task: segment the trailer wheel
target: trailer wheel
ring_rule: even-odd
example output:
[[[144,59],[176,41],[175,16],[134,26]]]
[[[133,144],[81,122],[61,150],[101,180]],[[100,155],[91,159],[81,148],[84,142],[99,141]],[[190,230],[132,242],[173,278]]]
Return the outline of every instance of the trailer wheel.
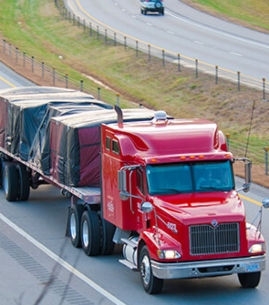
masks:
[[[238,274],[238,278],[240,283],[243,288],[253,288],[257,287],[260,281],[261,273],[262,272],[252,272],[250,273],[240,273]]]
[[[26,168],[27,167],[22,164],[17,164],[18,178],[19,187],[18,188],[18,200],[23,201],[24,201],[28,200],[30,193],[30,183],[28,173]]]
[[[70,208],[69,217],[69,232],[71,240],[72,243],[74,247],[79,248],[81,247],[80,230],[80,224],[82,212],[82,210],[80,207],[76,206]]]
[[[102,226],[102,245],[101,254],[105,255],[109,255],[113,253],[114,247],[113,237],[114,235],[115,230],[115,226],[104,219],[100,217],[101,218]]]
[[[143,286],[146,292],[150,294],[156,294],[160,292],[161,292],[163,285],[163,279],[160,279],[154,276],[152,271],[151,262],[151,261],[148,250],[146,246],[143,246],[140,253],[139,258],[139,264],[140,274]]]
[[[100,235],[101,227],[100,220],[98,215],[96,212],[89,210],[85,210],[82,215],[81,222],[81,230],[80,228],[81,235],[81,239],[82,247],[86,255],[91,256],[95,256],[101,254],[101,233]]]
[[[11,201],[16,201],[18,196],[18,185],[19,187],[18,178],[18,172],[16,168],[16,164],[11,162],[4,162],[3,165],[3,174],[2,179],[3,187],[6,198],[6,200]]]

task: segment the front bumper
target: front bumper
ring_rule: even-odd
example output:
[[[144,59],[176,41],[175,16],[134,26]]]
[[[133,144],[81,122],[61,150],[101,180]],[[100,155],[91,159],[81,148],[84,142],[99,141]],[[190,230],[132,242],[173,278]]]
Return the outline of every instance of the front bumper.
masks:
[[[152,266],[152,270],[155,277],[162,279],[190,278],[195,278],[210,277],[228,275],[240,273],[258,272],[265,269],[266,260],[265,255],[260,256],[256,256],[239,258],[233,258],[216,260],[198,261],[193,262],[171,263],[162,263],[155,261],[151,262]]]

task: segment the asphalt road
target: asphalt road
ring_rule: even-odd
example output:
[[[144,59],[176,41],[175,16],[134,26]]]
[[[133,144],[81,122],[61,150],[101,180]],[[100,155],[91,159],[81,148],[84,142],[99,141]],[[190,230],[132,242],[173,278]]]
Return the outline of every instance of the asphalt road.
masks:
[[[269,79],[269,35],[255,31],[233,24],[198,11],[186,5],[178,0],[165,0],[165,15],[161,16],[154,14],[142,15],[140,12],[139,0],[90,0],[64,0],[76,16],[80,16],[81,20],[91,21],[116,32],[123,33],[130,39],[142,41],[153,46],[189,57],[211,65],[235,72],[240,71],[242,75],[246,75],[260,80],[263,78]]]
[[[199,304],[204,305],[224,305],[228,303],[241,305],[252,304],[267,305],[269,296],[268,290],[269,270],[264,272],[258,289],[242,290],[236,276],[197,280],[178,280],[166,281],[162,295],[152,296],[145,294],[140,282],[139,274],[131,271],[119,263],[120,254],[117,250],[112,256],[98,257],[87,257],[81,249],[75,249],[65,234],[69,201],[61,196],[59,190],[51,186],[43,186],[36,190],[31,190],[29,201],[13,203],[7,202],[2,191],[0,191],[0,301],[1,305],[30,305],[34,304],[51,305],[69,304],[84,305],[108,305],[112,304],[127,305],[147,304],[152,305],[174,305],[178,304],[187,305]],[[268,189],[253,185],[251,193],[241,195],[245,202],[249,221],[257,220],[256,216],[259,210],[257,205],[264,197],[269,196]],[[25,85],[27,82],[3,66],[0,66],[0,88]],[[269,241],[269,216],[268,211],[264,211],[263,218],[263,230],[265,238]],[[43,301],[37,302],[45,288]]]

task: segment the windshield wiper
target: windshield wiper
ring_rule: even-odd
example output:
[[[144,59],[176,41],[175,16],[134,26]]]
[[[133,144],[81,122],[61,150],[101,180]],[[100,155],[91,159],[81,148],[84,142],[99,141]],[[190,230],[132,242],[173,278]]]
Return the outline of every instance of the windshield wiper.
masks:
[[[171,193],[176,194],[174,193],[178,194],[183,192],[177,189],[171,188],[162,188],[164,189],[157,188],[159,189],[154,192],[154,193],[169,194]]]

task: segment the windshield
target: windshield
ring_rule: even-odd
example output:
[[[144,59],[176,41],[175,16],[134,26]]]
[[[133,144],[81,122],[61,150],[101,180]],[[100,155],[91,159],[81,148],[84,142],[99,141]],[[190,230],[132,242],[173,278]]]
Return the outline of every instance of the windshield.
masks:
[[[232,171],[231,163],[228,159],[227,161],[201,162],[167,164],[147,165],[146,170],[147,181],[150,194],[171,194],[182,193],[197,192],[220,191],[229,191],[234,189],[234,181]]]

